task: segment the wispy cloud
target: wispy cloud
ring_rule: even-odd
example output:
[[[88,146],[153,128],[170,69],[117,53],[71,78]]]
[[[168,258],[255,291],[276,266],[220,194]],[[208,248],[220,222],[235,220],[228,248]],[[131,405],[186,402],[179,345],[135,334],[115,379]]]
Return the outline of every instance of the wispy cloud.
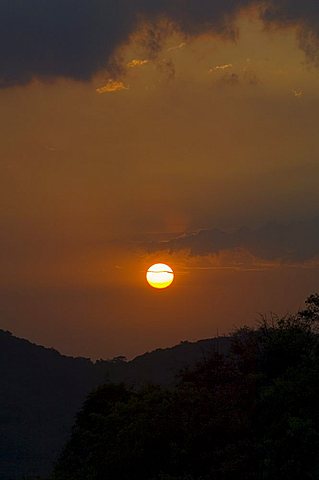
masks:
[[[96,89],[96,92],[99,94],[111,93],[118,92],[123,90],[127,90],[130,88],[121,81],[117,81],[113,80],[110,79],[105,85]]]
[[[132,59],[131,61],[127,63],[127,67],[130,68],[134,68],[139,67],[145,65],[149,63],[149,60],[143,59],[145,60],[139,59]]]
[[[181,43],[175,46],[173,46],[167,49],[167,51],[171,51],[178,50],[183,48],[187,45],[186,42],[181,42]]]
[[[209,73],[217,73],[213,76],[214,82],[218,85],[224,85],[233,86],[241,84],[255,86],[261,84],[260,80],[254,71],[246,68],[246,67],[239,72],[233,70],[233,64],[223,64],[210,68]]]
[[[243,257],[243,252],[246,252],[245,257],[245,263],[247,264],[249,258],[258,259],[263,259],[268,263],[274,261],[279,261],[291,265],[295,263],[309,262],[319,257],[319,217],[312,220],[296,222],[285,225],[277,223],[270,223],[255,229],[244,227],[234,231],[228,232],[218,229],[207,229],[181,236],[159,244],[154,243],[151,248],[163,248],[173,252],[178,251],[189,251],[191,255],[198,256],[215,255],[219,255],[223,252],[239,252],[238,258],[241,262]],[[233,255],[231,264],[234,264],[237,257]]]
[[[291,91],[294,96],[294,97],[299,98],[303,96],[304,96],[304,94],[303,90],[299,89],[298,90],[294,89]]]
[[[213,73],[215,71],[223,71],[233,67],[233,66],[230,62],[229,64],[217,65],[209,69],[209,73]]]

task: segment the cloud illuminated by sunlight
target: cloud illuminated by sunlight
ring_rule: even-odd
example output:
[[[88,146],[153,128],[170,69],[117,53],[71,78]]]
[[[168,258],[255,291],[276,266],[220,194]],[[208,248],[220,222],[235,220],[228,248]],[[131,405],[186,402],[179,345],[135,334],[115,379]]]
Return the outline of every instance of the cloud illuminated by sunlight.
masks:
[[[232,64],[225,64],[223,65],[218,65],[214,67],[209,69],[209,73],[212,73],[214,71],[222,70],[221,71],[234,67],[233,66]]]
[[[115,81],[111,79],[110,79],[105,85],[96,89],[97,94],[112,93],[124,90],[128,90],[130,88],[121,81]]]
[[[304,96],[304,92],[301,90],[294,90],[296,89],[292,90],[292,92],[294,96],[295,97],[299,98],[303,96]]]
[[[149,60],[143,59],[145,60],[139,59],[132,59],[131,61],[127,63],[127,67],[130,68],[134,68],[142,66],[149,63]]]
[[[232,67],[234,65],[230,64],[227,64],[223,65],[217,65],[215,68],[215,70],[224,70]]]

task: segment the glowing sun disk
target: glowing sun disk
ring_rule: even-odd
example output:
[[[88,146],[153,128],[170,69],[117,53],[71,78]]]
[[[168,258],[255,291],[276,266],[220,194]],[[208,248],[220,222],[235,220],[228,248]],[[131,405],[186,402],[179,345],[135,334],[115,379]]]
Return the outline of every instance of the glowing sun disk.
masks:
[[[171,285],[174,279],[174,274],[172,269],[166,264],[159,263],[151,266],[148,270],[146,276],[147,282],[153,287],[158,289],[162,289],[166,288]]]

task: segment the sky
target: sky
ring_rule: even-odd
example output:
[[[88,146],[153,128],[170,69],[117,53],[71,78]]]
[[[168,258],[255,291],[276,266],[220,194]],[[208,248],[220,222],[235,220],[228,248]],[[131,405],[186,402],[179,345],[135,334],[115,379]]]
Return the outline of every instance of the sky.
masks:
[[[293,312],[301,308],[307,296],[318,290],[319,278],[319,148],[318,125],[319,101],[319,7],[314,0],[301,1],[139,0],[60,0],[0,1],[0,169],[0,273],[0,327],[32,341],[55,348],[65,354],[104,359],[123,354],[130,358],[152,349],[231,332],[236,326],[255,323],[261,314]],[[156,291],[146,284],[145,271],[154,262],[166,262],[176,271],[173,285],[164,291]]]

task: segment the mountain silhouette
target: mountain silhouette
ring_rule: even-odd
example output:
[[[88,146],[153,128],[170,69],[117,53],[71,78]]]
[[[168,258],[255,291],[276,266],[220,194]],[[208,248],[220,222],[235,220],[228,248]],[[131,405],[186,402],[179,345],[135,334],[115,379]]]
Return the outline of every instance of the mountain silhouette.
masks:
[[[18,338],[7,331],[0,330],[0,480],[18,479],[31,475],[48,475],[52,469],[53,464],[68,437],[77,412],[80,408],[88,393],[99,384],[110,382],[138,385],[145,383],[155,383],[163,385],[173,384],[176,376],[182,368],[193,365],[209,356],[213,352],[227,353],[230,343],[230,337],[214,338],[192,342],[185,341],[176,346],[145,353],[128,362],[124,357],[117,357],[111,360],[100,360],[94,363],[89,359],[79,357],[75,358],[62,355],[54,349],[36,345],[24,339]]]

